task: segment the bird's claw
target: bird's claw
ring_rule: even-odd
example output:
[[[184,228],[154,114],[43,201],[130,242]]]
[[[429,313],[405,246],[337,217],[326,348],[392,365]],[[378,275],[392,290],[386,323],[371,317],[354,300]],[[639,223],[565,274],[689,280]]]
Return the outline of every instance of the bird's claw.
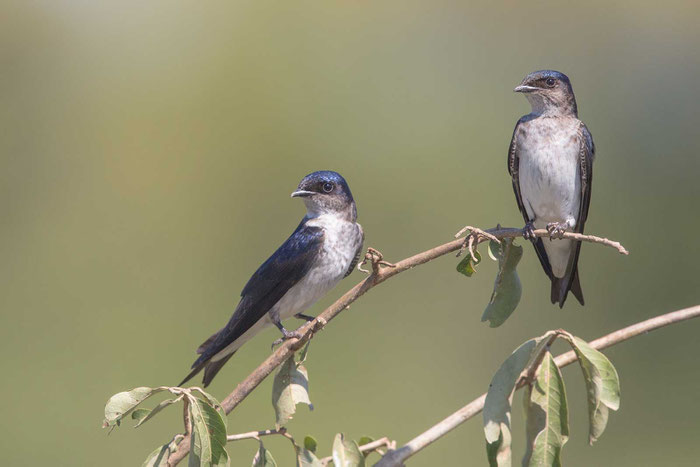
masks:
[[[383,254],[377,250],[369,246],[362,262],[358,266],[358,270],[359,270],[367,274],[370,274],[374,273],[375,275],[379,272],[380,266],[395,268],[397,266],[394,264],[383,260]],[[361,268],[369,261],[372,267],[372,271]]]
[[[527,222],[522,230],[523,234],[523,238],[526,240],[536,241],[535,229],[534,224],[531,222]]]
[[[271,347],[274,349],[274,347],[281,344],[287,340],[294,338],[300,339],[305,335],[298,331],[287,331],[286,329],[282,329],[283,336],[277,339],[273,342]]]
[[[560,239],[562,238],[568,227],[568,222],[553,222],[546,225],[546,229],[550,236],[550,240],[555,238]]]

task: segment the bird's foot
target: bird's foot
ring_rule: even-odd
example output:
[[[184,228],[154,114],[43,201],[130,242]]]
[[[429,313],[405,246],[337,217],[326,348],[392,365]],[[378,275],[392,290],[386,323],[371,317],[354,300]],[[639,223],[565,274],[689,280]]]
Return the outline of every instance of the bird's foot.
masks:
[[[283,334],[283,336],[273,342],[271,347],[273,348],[278,345],[281,344],[287,340],[294,338],[300,339],[305,335],[298,331],[289,331],[282,327],[280,330]]]
[[[534,242],[538,239],[537,238],[534,232],[535,228],[533,222],[532,223],[531,221],[526,223],[522,231],[523,233],[523,238],[526,240],[530,240]]]
[[[316,318],[315,317],[307,315],[300,313],[294,315],[296,318],[304,320],[308,322],[312,321]]]
[[[550,240],[555,238],[559,239],[563,238],[563,234],[566,232],[569,227],[568,222],[553,222],[546,225],[546,229],[550,236]]]
[[[383,260],[383,254],[377,250],[369,246],[362,262],[358,266],[358,270],[359,270],[367,274],[378,274],[381,266],[394,268],[397,266],[394,264]],[[372,267],[372,271],[361,268],[369,261]]]
[[[469,252],[473,259],[475,254],[474,246],[477,245],[486,239],[494,241],[500,244],[501,242],[496,236],[484,230],[470,226],[466,226],[458,232],[454,237],[457,238],[469,230],[469,234],[466,236],[462,245],[456,256],[458,257],[462,255],[466,249]],[[500,224],[495,228],[500,229]]]

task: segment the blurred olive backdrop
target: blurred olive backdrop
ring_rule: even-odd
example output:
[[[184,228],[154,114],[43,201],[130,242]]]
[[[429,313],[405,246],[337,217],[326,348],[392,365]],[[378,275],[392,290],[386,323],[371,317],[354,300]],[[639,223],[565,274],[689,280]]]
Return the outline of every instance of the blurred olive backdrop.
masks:
[[[455,273],[456,259],[448,256],[399,276],[362,298],[313,340],[308,364],[314,412],[302,408],[288,428],[298,437],[312,433],[327,454],[336,431],[406,441],[483,392],[500,362],[524,340],[559,326],[588,339],[654,315],[700,302],[698,254],[700,43],[700,8],[695,1],[603,1],[599,2],[329,1],[145,2],[3,2],[0,17],[1,72],[0,143],[2,412],[0,457],[2,465],[136,465],[182,427],[180,409],[171,409],[137,430],[125,425],[108,437],[100,427],[104,404],[111,394],[137,386],[175,385],[187,372],[200,342],[226,322],[249,275],[291,233],[305,210],[288,195],[306,173],[329,168],[345,175],[356,198],[367,242],[394,261],[449,240],[463,224],[522,226],[506,169],[506,151],[515,121],[530,108],[512,89],[531,70],[553,67],[571,76],[582,116],[599,146],[588,231],[621,240],[632,253],[626,258],[607,248],[585,244],[580,265],[586,308],[570,298],[563,311],[550,304],[548,283],[529,245],[520,269],[524,290],[520,306],[504,326],[492,330],[479,320],[490,293],[496,266],[488,261],[471,280]],[[696,465],[698,456],[700,372],[698,361],[700,322],[686,322],[608,350],[622,378],[622,406],[595,447],[588,447],[585,393],[578,368],[564,370],[571,408],[572,436],[563,453],[568,465]],[[485,464],[481,420],[474,419],[415,457],[410,466]],[[244,347],[217,377],[210,391],[221,399],[266,356],[277,331],[271,329]],[[269,428],[274,423],[269,379],[229,417],[230,433]],[[233,465],[249,465],[257,445],[253,440],[229,445]],[[265,441],[281,465],[292,465],[291,449],[283,439]],[[317,312],[363,277],[355,272],[311,311]],[[524,433],[520,409],[513,416],[516,458],[522,454]]]

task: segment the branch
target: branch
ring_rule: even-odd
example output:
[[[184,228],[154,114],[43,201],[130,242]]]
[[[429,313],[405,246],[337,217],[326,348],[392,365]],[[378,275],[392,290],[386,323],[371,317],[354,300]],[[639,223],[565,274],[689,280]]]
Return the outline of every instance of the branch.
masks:
[[[290,435],[288,435],[285,428],[281,428],[278,430],[274,429],[255,431],[227,436],[227,441],[235,441],[247,439],[254,439],[259,440],[260,436],[281,435],[286,437]]]
[[[400,466],[407,459],[431,444],[463,423],[477,415],[483,410],[486,394],[482,395],[410,441],[397,450],[388,452],[374,467],[389,467]],[[645,333],[676,323],[695,318],[700,316],[700,305],[664,314],[624,328],[597,339],[588,343],[595,349],[601,350]],[[555,358],[556,365],[561,368],[575,362],[577,358],[575,352],[571,350]],[[521,378],[515,390],[522,388],[528,382]]]
[[[503,228],[499,227],[485,231],[471,228],[473,234],[464,239],[457,239],[412,256],[394,264],[386,263],[382,265],[382,258],[375,249],[366,254],[366,260],[372,262],[373,272],[366,278],[351,289],[321,313],[312,321],[301,326],[298,331],[303,337],[286,340],[220,403],[227,414],[232,411],[269,375],[290,356],[298,350],[330,321],[369,290],[379,284],[400,273],[460,249],[466,244],[469,238],[473,239],[472,243],[477,244],[489,239],[488,235],[474,235],[475,231],[484,232],[499,239],[523,237],[523,229],[511,228]],[[562,238],[571,239],[611,246],[624,254],[628,253],[619,243],[603,238],[566,232]],[[168,464],[173,466],[180,462],[188,453],[190,448],[190,439],[187,435],[178,445],[178,449],[168,458]],[[535,230],[535,236],[550,236],[546,230]]]

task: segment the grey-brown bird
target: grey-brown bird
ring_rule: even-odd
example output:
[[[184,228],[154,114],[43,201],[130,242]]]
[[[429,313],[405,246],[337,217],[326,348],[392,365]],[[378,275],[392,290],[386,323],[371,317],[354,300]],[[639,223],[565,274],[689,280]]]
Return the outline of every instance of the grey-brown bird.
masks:
[[[582,233],[588,214],[591,195],[592,170],[595,148],[591,134],[584,123],[578,119],[577,105],[569,78],[560,71],[544,70],[530,73],[513,91],[525,94],[533,111],[519,119],[514,130],[508,154],[508,167],[518,206],[525,221],[524,236],[533,242],[537,255],[545,272],[551,281],[551,301],[563,307],[569,291],[584,305],[584,300],[578,273],[578,264],[581,242],[556,238],[566,231]],[[550,239],[535,238],[532,230],[545,228],[549,231]]]

